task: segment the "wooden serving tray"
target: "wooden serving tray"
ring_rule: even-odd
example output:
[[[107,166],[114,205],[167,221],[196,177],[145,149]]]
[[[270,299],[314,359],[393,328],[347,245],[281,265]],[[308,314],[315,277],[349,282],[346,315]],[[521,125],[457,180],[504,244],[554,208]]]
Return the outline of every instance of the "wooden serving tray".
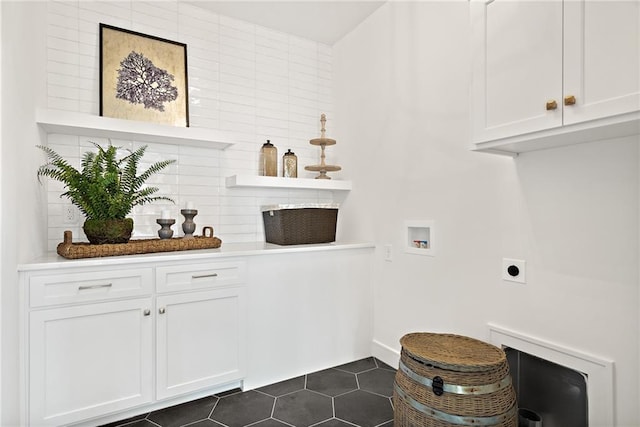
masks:
[[[76,243],[72,243],[72,232],[67,229],[64,233],[64,238],[63,242],[58,244],[57,249],[58,255],[68,259],[90,258],[95,257],[128,255],[161,252],[179,251],[201,249],[219,248],[222,242],[218,237],[214,237],[211,232],[211,237],[201,236],[194,236],[193,238],[151,239],[147,239],[131,240],[127,243],[113,244],[104,244],[96,245],[84,242]]]

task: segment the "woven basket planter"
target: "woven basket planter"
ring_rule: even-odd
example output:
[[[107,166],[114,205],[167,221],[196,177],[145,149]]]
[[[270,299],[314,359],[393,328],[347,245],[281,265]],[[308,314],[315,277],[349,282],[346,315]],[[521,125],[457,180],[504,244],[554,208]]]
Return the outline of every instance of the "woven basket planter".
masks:
[[[467,337],[449,334],[413,333],[404,336],[401,340],[402,348],[400,366],[396,374],[394,386],[394,427],[443,427],[476,426],[517,427],[517,408],[515,391],[512,385],[506,356],[502,350],[489,344]]]

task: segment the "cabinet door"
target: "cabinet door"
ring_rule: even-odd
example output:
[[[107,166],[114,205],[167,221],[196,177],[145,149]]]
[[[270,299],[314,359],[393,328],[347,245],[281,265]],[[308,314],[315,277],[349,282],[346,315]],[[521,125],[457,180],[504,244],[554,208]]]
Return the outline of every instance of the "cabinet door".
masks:
[[[29,340],[29,403],[30,425],[60,425],[91,418],[152,401],[153,388],[152,351],[152,320],[149,314],[152,307],[150,298],[41,310],[30,313]]]
[[[471,0],[472,50],[472,79],[471,98],[472,120],[472,142],[481,142],[561,126],[562,118],[562,1],[517,2],[506,0]],[[546,102],[556,100],[557,109],[547,110]]]
[[[640,11],[640,2],[636,0],[630,1],[568,1],[564,2],[565,18],[565,33],[564,96],[575,96],[575,103],[564,108],[564,123],[569,124],[632,112],[640,110],[640,35],[639,31]]]
[[[161,399],[241,379],[243,375],[244,353],[244,304],[242,288],[229,288],[218,290],[192,292],[157,297],[157,398]]]

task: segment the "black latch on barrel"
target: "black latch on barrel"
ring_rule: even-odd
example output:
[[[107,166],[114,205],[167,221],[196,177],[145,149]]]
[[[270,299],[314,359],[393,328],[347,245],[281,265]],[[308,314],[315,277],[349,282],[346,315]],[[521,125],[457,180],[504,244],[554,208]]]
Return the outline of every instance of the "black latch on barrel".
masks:
[[[444,391],[443,386],[444,388],[444,382],[442,378],[438,376],[435,376],[432,381],[432,389],[435,395],[440,396],[442,395]]]

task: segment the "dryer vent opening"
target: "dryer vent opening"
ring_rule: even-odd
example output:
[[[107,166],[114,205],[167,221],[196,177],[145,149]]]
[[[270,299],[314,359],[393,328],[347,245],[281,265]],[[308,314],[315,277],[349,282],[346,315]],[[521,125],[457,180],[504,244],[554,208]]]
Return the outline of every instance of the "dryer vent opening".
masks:
[[[509,365],[518,401],[519,413],[519,427],[587,427],[589,415],[588,407],[587,384],[588,377],[586,374],[510,347],[504,347]]]

